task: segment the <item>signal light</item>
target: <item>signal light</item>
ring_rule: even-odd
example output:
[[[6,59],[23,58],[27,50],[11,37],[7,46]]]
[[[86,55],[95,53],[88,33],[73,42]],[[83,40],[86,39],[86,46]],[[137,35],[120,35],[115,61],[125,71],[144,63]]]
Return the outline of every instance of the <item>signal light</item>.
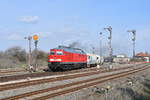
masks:
[[[36,35],[34,35],[33,38],[34,40],[38,40],[38,36]]]

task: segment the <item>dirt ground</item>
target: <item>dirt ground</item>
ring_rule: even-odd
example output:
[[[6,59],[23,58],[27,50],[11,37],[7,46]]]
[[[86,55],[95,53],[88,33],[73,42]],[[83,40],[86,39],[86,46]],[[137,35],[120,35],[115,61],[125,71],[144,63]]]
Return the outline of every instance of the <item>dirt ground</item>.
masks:
[[[98,85],[97,85],[93,87],[86,88],[79,91],[78,91],[64,95],[51,99],[49,100],[150,100],[150,69],[143,71],[127,77],[115,80]]]
[[[122,79],[114,80],[110,82],[105,83],[102,85],[98,85],[93,88],[86,89],[82,90],[82,92],[80,91],[82,95],[84,94],[84,96],[81,96],[76,100],[150,100],[150,69],[139,73],[135,75],[135,74]]]

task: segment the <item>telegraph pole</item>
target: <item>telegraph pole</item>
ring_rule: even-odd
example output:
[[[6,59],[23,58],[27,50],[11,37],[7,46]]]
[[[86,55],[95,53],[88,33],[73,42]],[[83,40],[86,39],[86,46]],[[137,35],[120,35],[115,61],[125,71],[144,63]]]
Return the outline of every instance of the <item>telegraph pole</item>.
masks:
[[[133,59],[135,56],[135,46],[136,34],[136,30],[129,30],[126,32],[131,32],[133,36],[132,37],[132,41],[133,43],[132,42],[133,46]]]
[[[31,59],[32,61],[31,56],[31,45],[32,37],[29,35],[30,36],[23,38],[26,39],[29,41],[29,50],[28,59],[28,63],[29,71],[31,68],[30,69],[31,66],[31,61],[32,63]]]
[[[109,46],[109,56],[111,59],[112,61],[112,55],[113,51],[112,46],[112,27],[110,26],[107,28],[103,28],[106,30],[108,30],[110,34],[108,38],[109,40],[109,44],[108,42]]]
[[[100,56],[102,56],[102,34],[104,33],[100,32],[99,35],[100,33]]]

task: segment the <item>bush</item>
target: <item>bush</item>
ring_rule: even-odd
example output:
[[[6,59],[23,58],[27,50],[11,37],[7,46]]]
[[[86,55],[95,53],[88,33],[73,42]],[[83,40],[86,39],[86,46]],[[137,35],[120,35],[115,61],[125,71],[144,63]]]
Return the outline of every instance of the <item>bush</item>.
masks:
[[[5,56],[9,58],[15,58],[21,62],[25,62],[26,60],[26,51],[20,47],[18,46],[10,48],[5,51]]]
[[[22,64],[18,61],[14,59],[12,60],[13,59],[4,58],[0,58],[0,68],[10,68],[19,67],[19,65]]]
[[[8,68],[21,67],[21,66],[26,64],[27,63],[27,59],[25,58],[27,58],[27,54],[25,50],[18,46],[16,46],[11,48],[10,48],[3,52],[1,50],[0,55],[0,68]],[[45,52],[41,50],[38,50],[37,53],[37,62],[38,66],[43,66],[47,65],[47,60],[48,54]],[[32,64],[35,64],[36,54],[35,49],[32,53]]]
[[[15,46],[15,47],[10,48],[3,52],[0,52],[0,68],[10,68],[19,67],[26,62],[26,51],[20,47],[19,46]]]
[[[48,53],[45,52],[41,50],[37,50],[37,52],[34,50],[32,53],[32,59],[33,57],[32,63],[35,63],[35,59],[37,59],[37,62],[38,66],[43,66],[47,65],[47,61]],[[37,55],[37,56],[36,57],[36,55]]]

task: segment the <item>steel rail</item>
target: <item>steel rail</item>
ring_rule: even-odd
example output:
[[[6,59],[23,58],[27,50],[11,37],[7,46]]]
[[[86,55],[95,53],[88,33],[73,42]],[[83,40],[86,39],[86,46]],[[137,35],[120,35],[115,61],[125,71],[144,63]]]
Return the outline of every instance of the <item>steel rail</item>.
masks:
[[[115,68],[117,69],[106,70],[102,70],[94,72],[80,73],[73,75],[62,76],[53,78],[41,79],[36,80],[24,81],[26,82],[12,83],[8,84],[0,85],[0,92],[3,91],[13,89],[24,87],[31,86],[31,85],[35,85],[51,82],[60,81],[64,80],[77,78],[80,77],[88,76],[97,74],[109,72],[121,70],[131,68],[131,65],[130,67],[128,66],[129,67]]]
[[[55,75],[59,75],[63,74],[72,73],[80,72],[81,70],[80,68],[79,70],[75,70],[62,72],[48,72],[34,73],[29,73],[31,74],[27,73],[29,74],[15,75],[1,76],[0,78],[0,82],[6,82],[15,80],[26,79],[28,77],[33,78],[37,77],[41,77]],[[82,71],[94,70],[98,70],[97,69],[92,67],[93,68],[86,68],[83,70]],[[140,63],[137,65],[141,65],[145,63]],[[99,69],[103,69],[105,68],[101,68]],[[132,64],[131,66],[133,66]]]
[[[15,80],[26,79],[28,77],[32,78],[39,77],[49,76],[54,75],[58,75],[70,73],[76,73],[81,71],[79,70],[72,70],[72,71],[58,72],[46,72],[34,73],[30,73],[19,75],[13,75],[9,76],[11,75],[7,76],[1,76],[0,78],[0,82],[6,82]],[[91,69],[87,68],[83,70],[85,71],[92,70],[96,70],[96,68],[89,68]],[[105,68],[101,68],[99,69],[103,69]]]
[[[40,97],[38,97],[31,100],[44,100],[58,96],[73,92],[80,90],[84,88],[86,88],[97,85],[98,84],[106,82],[112,80],[127,76],[133,74],[144,70],[150,68],[148,65],[148,67],[139,69],[131,72],[129,72],[122,74],[123,73],[116,75],[110,76],[110,78],[103,79],[99,81],[87,84],[76,87],[70,89],[64,90],[58,92],[52,93],[48,95]]]
[[[38,94],[50,91],[56,90],[62,88],[69,87],[80,84],[89,82],[102,79],[114,76],[120,74],[125,74],[130,72],[131,74],[131,71],[135,72],[135,69],[134,69],[127,71],[114,74],[112,74],[108,75],[95,78],[91,79],[90,79],[79,81],[76,82],[63,85],[61,85],[53,87],[46,89],[39,90],[27,93],[21,94],[22,95],[18,95],[11,97],[9,97],[1,100],[13,100],[11,99],[16,100],[17,99],[26,97]],[[36,100],[42,100],[40,99],[42,98],[38,99]],[[139,68],[142,69],[142,68],[143,67]]]

